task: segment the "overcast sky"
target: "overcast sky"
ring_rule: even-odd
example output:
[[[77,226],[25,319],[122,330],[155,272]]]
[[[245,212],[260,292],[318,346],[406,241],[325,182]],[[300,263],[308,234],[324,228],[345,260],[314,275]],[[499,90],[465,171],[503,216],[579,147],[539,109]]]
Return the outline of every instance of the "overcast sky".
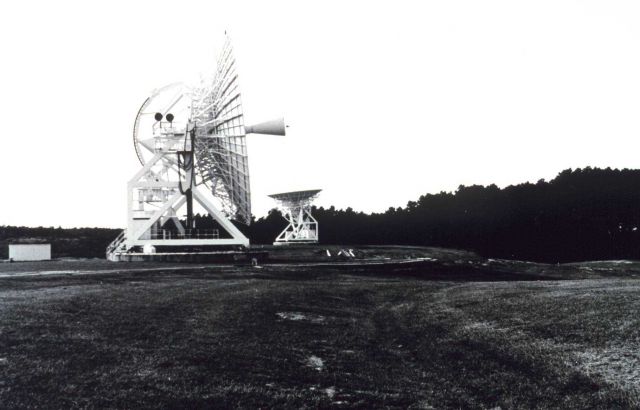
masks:
[[[0,225],[125,227],[126,223],[126,183],[139,167],[132,143],[132,126],[138,108],[152,90],[174,81],[186,81],[211,72],[225,29],[231,34],[239,70],[246,124],[283,116],[290,126],[287,136],[248,136],[254,214],[261,217],[275,204],[265,195],[289,190],[323,188],[318,204],[372,212],[403,205],[425,193],[454,190],[460,185],[495,183],[500,186],[552,178],[563,169],[588,166],[636,168],[640,162],[640,1],[492,1],[284,2],[144,1],[74,2],[62,1],[7,1],[0,14],[1,63],[0,68],[0,113],[2,120]]]

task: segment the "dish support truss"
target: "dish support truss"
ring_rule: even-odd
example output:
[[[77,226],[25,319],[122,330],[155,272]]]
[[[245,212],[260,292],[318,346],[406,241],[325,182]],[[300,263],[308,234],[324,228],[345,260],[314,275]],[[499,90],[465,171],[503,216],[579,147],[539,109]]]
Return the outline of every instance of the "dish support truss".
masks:
[[[161,123],[157,129],[153,145],[147,142],[142,146],[155,154],[128,183],[128,217],[127,229],[107,247],[107,259],[114,261],[120,260],[122,254],[130,253],[136,247],[141,247],[144,253],[156,253],[156,246],[184,247],[221,246],[219,245],[249,247],[249,241],[217,207],[210,199],[211,193],[203,194],[195,183],[194,158],[191,140],[187,137],[191,129],[188,124],[181,128],[175,124]],[[222,239],[217,231],[199,231],[181,221],[178,212],[192,201],[199,203],[228,235]]]
[[[297,243],[317,243],[319,239],[318,221],[311,215],[311,205],[316,196],[314,196],[303,198],[283,198],[276,196],[271,196],[279,202],[279,207],[284,217],[289,224],[278,236],[275,240],[274,245],[281,245]]]
[[[219,58],[214,78],[211,83],[204,81],[201,86],[193,88],[192,105],[192,120],[196,125],[196,160],[195,164],[197,173],[217,198],[221,199],[222,210],[228,215],[234,215],[239,220],[248,225],[251,221],[251,204],[248,159],[241,96],[233,51],[229,38],[227,38]]]
[[[107,259],[119,261],[119,256],[141,246],[145,253],[155,253],[155,246],[186,247],[199,247],[207,245],[248,246],[249,241],[226,216],[249,224],[251,220],[251,208],[248,160],[245,135],[249,133],[269,135],[285,135],[284,119],[280,119],[245,127],[236,65],[231,44],[227,36],[212,81],[203,80],[197,87],[187,87],[176,83],[155,91],[141,107],[134,125],[134,145],[143,167],[128,183],[128,228],[107,247]],[[215,232],[201,232],[195,229],[193,210],[194,201],[201,205],[227,234],[223,239]],[[178,212],[185,204],[187,212],[186,224],[178,216]],[[199,191],[198,186],[209,188],[206,195]],[[152,138],[147,138],[146,132],[153,132]],[[167,121],[161,122],[164,115]],[[172,97],[167,101],[164,96]]]

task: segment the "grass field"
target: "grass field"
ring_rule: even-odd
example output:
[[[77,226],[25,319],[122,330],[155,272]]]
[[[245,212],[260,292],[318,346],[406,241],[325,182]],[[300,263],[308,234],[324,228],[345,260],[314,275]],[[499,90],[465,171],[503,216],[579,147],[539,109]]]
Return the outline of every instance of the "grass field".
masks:
[[[448,264],[351,268],[326,266],[194,267],[181,270],[157,268],[128,272],[107,272],[101,262],[93,262],[94,275],[78,275],[86,265],[77,264],[72,273],[0,278],[0,408],[195,408],[260,407],[319,408],[627,408],[640,406],[640,332],[639,328],[640,282],[632,278],[637,265],[616,262],[558,266],[514,264],[510,269],[505,261],[452,262]],[[511,268],[514,279],[587,276],[599,279],[561,280],[502,280]],[[4,272],[32,272],[27,265],[3,264]],[[466,270],[475,281],[463,281]]]

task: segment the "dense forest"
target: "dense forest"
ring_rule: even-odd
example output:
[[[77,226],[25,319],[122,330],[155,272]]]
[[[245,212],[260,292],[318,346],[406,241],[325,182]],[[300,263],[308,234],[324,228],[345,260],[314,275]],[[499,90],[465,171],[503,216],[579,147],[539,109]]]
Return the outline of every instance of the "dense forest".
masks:
[[[549,262],[553,263],[582,260],[640,258],[640,170],[585,169],[564,170],[553,180],[515,185],[501,189],[495,186],[460,186],[455,193],[445,192],[424,195],[402,208],[390,208],[384,213],[365,214],[351,209],[314,208],[313,213],[320,225],[320,242],[326,244],[388,244],[438,246],[474,250],[485,256]],[[5,227],[0,226],[0,257],[6,257],[6,242],[20,238],[41,238],[53,243],[54,254],[61,256],[104,257],[105,246],[118,234],[118,230],[93,228],[73,229]],[[253,221],[252,225],[240,227],[254,244],[270,244],[286,224],[278,210],[271,210],[267,216]],[[212,227],[212,221],[199,216],[195,221],[201,228]]]
[[[8,258],[8,244],[17,242],[24,243],[52,243],[52,257],[99,258],[104,258],[106,246],[121,232],[121,229],[95,228],[78,228],[30,227],[0,226],[0,259],[4,259]]]
[[[549,262],[626,258],[640,259],[640,170],[584,169],[564,170],[553,180],[515,185],[501,189],[495,186],[460,186],[455,193],[444,192],[424,195],[402,208],[390,208],[384,213],[365,214],[351,209],[341,210],[320,208],[314,209],[313,214],[319,222],[321,243],[360,244],[397,244],[451,247],[474,250],[485,256]],[[273,239],[282,227],[281,215],[273,210],[267,217],[258,219],[250,228],[249,233],[255,242],[266,243]]]

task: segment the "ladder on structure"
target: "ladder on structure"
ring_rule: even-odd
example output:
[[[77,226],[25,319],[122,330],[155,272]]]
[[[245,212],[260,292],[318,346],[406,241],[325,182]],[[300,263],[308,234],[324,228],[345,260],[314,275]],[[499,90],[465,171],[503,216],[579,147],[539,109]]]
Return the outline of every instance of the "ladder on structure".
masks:
[[[107,260],[116,260],[115,255],[125,251],[123,246],[126,239],[126,228],[111,242],[107,248],[106,252],[106,256]]]

